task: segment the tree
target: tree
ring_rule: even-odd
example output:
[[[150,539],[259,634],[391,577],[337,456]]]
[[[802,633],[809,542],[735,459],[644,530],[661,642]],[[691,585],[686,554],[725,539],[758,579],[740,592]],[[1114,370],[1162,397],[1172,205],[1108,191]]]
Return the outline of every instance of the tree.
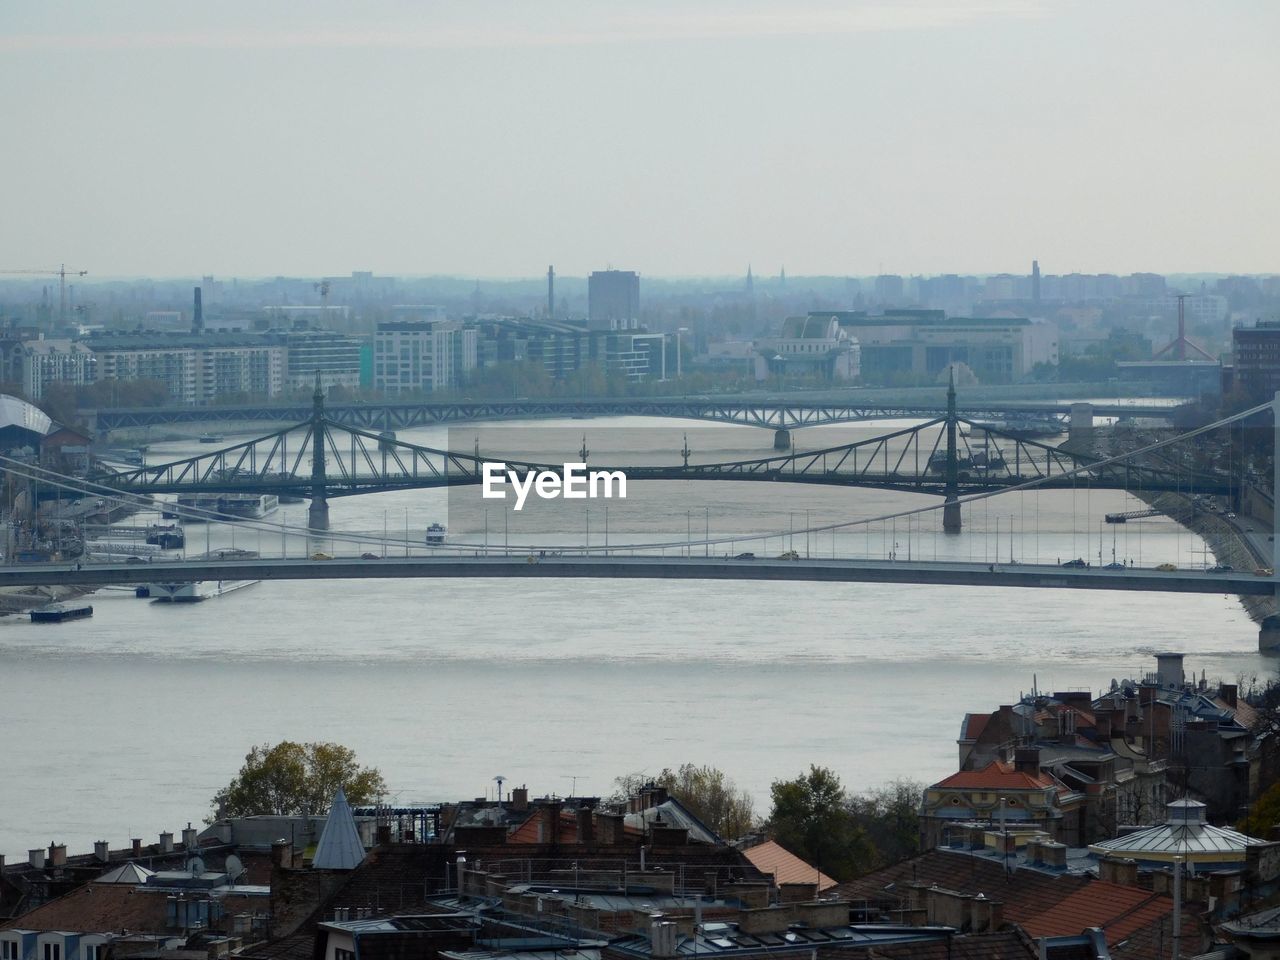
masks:
[[[849,807],[847,796],[838,776],[827,768],[810,765],[809,773],[788,781],[776,781],[770,786],[773,806],[768,825],[771,835],[779,844],[839,881],[848,880],[869,868],[874,859],[870,843]]]
[[[656,778],[639,772],[616,778],[617,792],[610,799],[615,805],[623,803],[631,795],[650,783],[663,788],[709,828],[724,839],[736,839],[750,832],[756,824],[753,800],[747,792],[738,788],[732,779],[716,767],[686,763],[674,771],[666,767]]]
[[[254,746],[247,755],[239,774],[213,797],[214,816],[209,819],[258,815],[324,815],[340,785],[353,806],[375,802],[386,790],[386,784],[377,768],[361,767],[351,749],[332,742],[298,743],[286,740],[273,745]]]
[[[861,831],[865,834],[873,855],[873,861],[865,869],[875,869],[907,859],[919,852],[920,827],[919,822],[919,804],[925,785],[918,781],[899,779],[880,788],[853,795],[848,802],[849,809]]]

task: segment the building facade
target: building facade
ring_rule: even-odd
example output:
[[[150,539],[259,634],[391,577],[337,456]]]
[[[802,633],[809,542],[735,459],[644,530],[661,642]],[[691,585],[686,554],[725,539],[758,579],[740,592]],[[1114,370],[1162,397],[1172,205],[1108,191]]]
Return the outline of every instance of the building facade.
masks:
[[[593,272],[588,279],[588,327],[593,330],[625,331],[638,328],[640,308],[639,275],[631,271],[606,270]]]
[[[217,334],[212,333],[177,335],[147,333],[93,337],[81,344],[92,354],[96,380],[153,380],[166,384],[171,402],[194,405],[209,404],[228,397],[242,396],[273,398],[283,393],[287,363],[287,347],[258,335]]]
[[[1232,332],[1233,375],[1238,390],[1249,396],[1265,399],[1280,389],[1280,321],[1259,321],[1252,327],[1237,327]]]
[[[809,315],[836,319],[842,331],[860,345],[860,375],[867,384],[922,383],[937,379],[953,364],[965,364],[982,383],[1011,383],[1025,378],[1037,363],[1058,363],[1058,334],[1056,325],[1046,321],[1023,318],[973,318],[947,317],[942,310],[902,310],[886,310],[880,316],[857,312],[818,313]]]
[[[392,394],[429,393],[463,386],[477,365],[477,330],[449,321],[437,322],[413,320],[380,322],[377,326],[374,338],[374,387]]]

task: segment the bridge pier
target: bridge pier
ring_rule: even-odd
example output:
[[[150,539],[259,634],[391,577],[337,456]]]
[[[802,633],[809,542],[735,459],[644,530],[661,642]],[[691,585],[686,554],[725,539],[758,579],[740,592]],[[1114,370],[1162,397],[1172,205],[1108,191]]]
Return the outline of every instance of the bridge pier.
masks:
[[[1073,403],[1070,408],[1068,440],[1074,447],[1078,444],[1087,444],[1092,440],[1094,431],[1094,415],[1092,403]]]
[[[308,529],[314,531],[326,531],[330,530],[329,507],[326,498],[312,498],[308,511]]]
[[[773,446],[775,450],[784,451],[792,449],[792,443],[790,430],[785,428],[780,428],[775,431]]]
[[[943,511],[943,527],[944,533],[951,534],[959,534],[962,530],[962,525],[961,508],[958,502],[949,501],[944,504]]]
[[[1273,614],[1264,618],[1259,627],[1258,642],[1258,652],[1280,652],[1280,615]]]

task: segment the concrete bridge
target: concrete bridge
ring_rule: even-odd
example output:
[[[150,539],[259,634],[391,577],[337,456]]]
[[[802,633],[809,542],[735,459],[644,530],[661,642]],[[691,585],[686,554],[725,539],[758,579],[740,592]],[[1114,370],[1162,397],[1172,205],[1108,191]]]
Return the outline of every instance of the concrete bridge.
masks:
[[[104,563],[19,565],[0,568],[0,586],[69,585],[86,586],[176,581],[265,580],[534,578],[571,578],[799,581],[845,583],[884,583],[1055,589],[1080,589],[1271,596],[1276,590],[1276,578],[1241,572],[1162,571],[1132,567],[1120,570],[1023,564],[857,559],[695,557],[601,554],[543,556],[533,551],[504,556],[452,555],[393,557],[369,560],[341,557],[326,560],[269,558],[228,560],[159,561],[145,564]]]

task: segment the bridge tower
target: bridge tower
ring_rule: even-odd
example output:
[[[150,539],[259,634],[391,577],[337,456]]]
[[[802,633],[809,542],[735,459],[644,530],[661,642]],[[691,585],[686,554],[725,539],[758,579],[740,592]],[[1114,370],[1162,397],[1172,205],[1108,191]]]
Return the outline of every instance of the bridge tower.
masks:
[[[312,436],[312,456],[311,495],[308,516],[308,526],[309,530],[324,531],[329,529],[329,510],[327,501],[325,447],[327,436],[325,422],[324,399],[320,372],[316,371],[316,375],[311,422]]]
[[[947,398],[946,433],[946,457],[943,520],[943,531],[948,534],[959,534],[962,529],[961,509],[958,500],[958,494],[957,411],[954,377],[954,367],[951,367]]]

